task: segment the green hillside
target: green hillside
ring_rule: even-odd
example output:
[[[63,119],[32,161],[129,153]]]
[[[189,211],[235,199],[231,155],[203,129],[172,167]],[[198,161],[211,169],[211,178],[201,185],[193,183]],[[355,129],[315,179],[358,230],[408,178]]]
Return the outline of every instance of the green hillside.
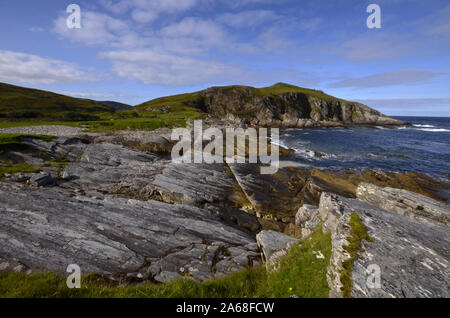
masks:
[[[92,100],[75,98],[40,90],[27,88],[1,83],[0,84],[0,119],[13,120],[59,120],[63,121],[94,120],[99,119],[104,114],[114,113],[114,108]]]
[[[205,93],[212,90],[232,93],[233,90],[241,88],[249,90],[253,96],[266,97],[274,97],[289,93],[298,93],[303,94],[307,97],[315,97],[324,100],[331,101],[333,100],[346,101],[327,94],[322,91],[318,90],[304,88],[284,83],[278,83],[272,86],[263,88],[256,88],[248,86],[235,85],[218,87],[212,87],[208,89],[196,92],[170,96],[158,98],[136,106],[137,111],[145,112],[157,110],[163,108],[172,111],[191,111],[194,109],[202,109]]]

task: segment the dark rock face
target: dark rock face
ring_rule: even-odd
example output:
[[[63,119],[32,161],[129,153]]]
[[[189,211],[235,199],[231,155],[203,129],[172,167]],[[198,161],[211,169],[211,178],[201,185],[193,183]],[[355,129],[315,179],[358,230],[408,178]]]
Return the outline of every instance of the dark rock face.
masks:
[[[359,253],[353,264],[352,277],[353,281],[351,294],[355,297],[449,297],[450,267],[450,233],[447,226],[431,222],[421,222],[399,214],[388,211],[358,200],[345,198],[332,194],[324,193],[321,198],[319,210],[324,224],[323,231],[331,231],[332,237],[332,254],[327,276],[331,297],[342,297],[340,274],[343,262],[351,257],[344,248],[348,243],[347,239],[350,235],[350,213],[356,213],[372,238],[373,242],[362,241],[363,251]],[[380,289],[367,283],[368,278],[368,270],[372,264],[379,267],[381,276]]]
[[[345,101],[332,98],[321,98],[306,95],[295,91],[267,96],[261,95],[257,89],[250,87],[235,86],[220,88],[211,88],[198,93],[202,97],[200,105],[196,105],[215,118],[228,121],[238,125],[245,124],[260,126],[285,127],[331,127],[349,125],[402,125],[406,123],[384,115],[369,107],[359,103]]]

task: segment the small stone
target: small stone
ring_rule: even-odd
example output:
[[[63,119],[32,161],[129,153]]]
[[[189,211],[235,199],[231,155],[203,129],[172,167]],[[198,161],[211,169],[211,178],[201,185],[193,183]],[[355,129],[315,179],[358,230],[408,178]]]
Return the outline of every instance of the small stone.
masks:
[[[17,266],[13,268],[13,271],[17,273],[21,272],[26,269],[25,268],[23,265],[17,265]]]

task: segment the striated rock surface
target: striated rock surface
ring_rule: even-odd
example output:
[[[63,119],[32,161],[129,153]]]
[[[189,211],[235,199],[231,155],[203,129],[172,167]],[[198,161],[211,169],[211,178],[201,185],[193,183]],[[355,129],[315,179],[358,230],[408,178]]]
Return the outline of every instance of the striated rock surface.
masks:
[[[362,248],[353,264],[351,293],[353,297],[450,297],[450,233],[447,226],[430,222],[421,222],[402,215],[386,211],[368,203],[331,194],[324,193],[321,198],[319,210],[324,224],[323,231],[331,231],[332,237],[332,254],[327,275],[331,297],[342,297],[340,274],[343,268],[342,263],[351,257],[344,247],[348,245],[348,238],[351,234],[350,217],[352,213],[357,214],[365,227],[373,242],[362,241]],[[367,283],[369,276],[368,270],[374,265],[380,269],[380,288],[370,288],[375,286]]]
[[[318,208],[310,205],[304,205],[298,209],[295,219],[295,224],[300,227],[301,233],[301,238],[305,238],[312,234],[314,230],[318,225],[320,221],[320,214]]]
[[[204,280],[229,273],[258,262],[258,256],[254,237],[249,232],[232,227],[222,221],[220,217],[206,210],[184,205],[172,205],[155,201],[141,201],[107,197],[103,199],[94,199],[83,196],[70,196],[65,189],[53,188],[40,188],[34,189],[26,186],[0,183],[0,247],[1,267],[5,270],[13,270],[20,264],[24,270],[43,271],[48,270],[63,273],[69,264],[79,264],[84,273],[115,274],[142,273],[142,277],[158,280],[163,275],[165,279],[179,275],[188,276],[198,280]],[[228,249],[233,249],[232,253],[224,252]],[[216,266],[219,262],[223,262],[221,266]]]
[[[96,273],[113,277],[162,282],[187,277],[200,281],[229,274],[244,268],[261,265],[261,254],[269,268],[276,266],[278,258],[286,254],[287,249],[301,237],[305,238],[321,223],[324,231],[331,231],[333,247],[328,279],[332,297],[342,297],[340,274],[344,263],[350,257],[345,247],[351,234],[351,214],[357,214],[374,242],[362,241],[363,249],[359,251],[353,264],[351,293],[355,297],[449,297],[449,248],[448,205],[414,193],[393,188],[403,187],[416,192],[425,181],[424,193],[441,200],[434,191],[436,184],[429,178],[412,174],[392,174],[367,171],[359,175],[347,171],[343,173],[283,168],[273,175],[261,175],[258,165],[229,164],[175,164],[167,157],[167,130],[153,134],[143,133],[118,133],[112,136],[94,135],[55,138],[50,141],[28,138],[22,139],[27,149],[2,153],[0,160],[30,163],[42,172],[6,174],[0,183],[0,271],[32,272],[49,270],[64,273],[69,264],[75,263],[81,266],[83,273]],[[367,282],[367,271],[371,264],[379,266],[381,273],[381,288],[370,288]],[[374,182],[375,186],[360,181]],[[141,144],[148,136],[148,143]]]
[[[361,183],[357,188],[356,192],[358,199],[365,201],[386,210],[400,214],[424,222],[436,222],[449,225],[450,221],[450,205],[442,202],[437,201],[425,196],[405,190],[390,188],[383,188],[367,183]]]
[[[277,267],[278,260],[285,255],[291,246],[299,241],[299,240],[283,234],[273,231],[265,231],[260,232],[256,237],[257,243],[260,248],[263,260],[265,261],[267,270],[271,270],[272,268]]]

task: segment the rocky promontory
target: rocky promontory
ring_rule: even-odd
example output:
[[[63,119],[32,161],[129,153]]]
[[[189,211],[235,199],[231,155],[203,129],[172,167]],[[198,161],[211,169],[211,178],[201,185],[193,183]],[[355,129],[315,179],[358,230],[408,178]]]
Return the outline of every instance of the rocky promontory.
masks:
[[[257,88],[246,86],[237,86],[213,87],[198,92],[161,98],[136,106],[137,111],[164,111],[169,112],[181,107],[190,107],[198,109],[205,113],[211,118],[225,121],[234,125],[247,125],[271,127],[299,128],[308,127],[330,127],[355,125],[392,126],[407,125],[407,123],[387,116],[365,105],[355,102],[348,101],[331,96],[319,90],[307,89],[283,83],[279,83],[272,86],[263,88]]]

